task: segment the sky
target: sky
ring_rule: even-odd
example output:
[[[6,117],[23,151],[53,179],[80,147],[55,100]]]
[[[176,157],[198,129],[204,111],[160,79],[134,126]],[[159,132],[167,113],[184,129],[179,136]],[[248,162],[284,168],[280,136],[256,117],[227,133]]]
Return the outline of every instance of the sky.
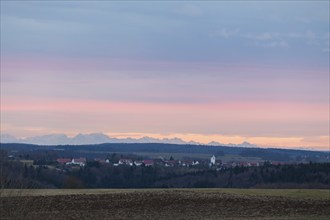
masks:
[[[324,150],[329,149],[329,91],[329,1],[156,1],[5,1],[1,1],[1,133],[14,135],[19,138],[46,134],[61,133],[71,136],[81,133],[101,132],[113,137],[144,137],[169,138],[174,137],[206,143],[213,141],[236,144],[245,141],[267,147],[307,147]]]

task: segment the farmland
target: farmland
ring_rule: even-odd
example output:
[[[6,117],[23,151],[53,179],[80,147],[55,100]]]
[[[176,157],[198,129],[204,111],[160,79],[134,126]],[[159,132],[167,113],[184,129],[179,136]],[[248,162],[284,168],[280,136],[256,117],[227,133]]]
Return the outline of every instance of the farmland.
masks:
[[[82,189],[74,190],[70,189],[52,190],[40,189],[42,190],[8,190],[2,191],[1,198],[1,218],[15,219],[23,217],[27,219],[88,219],[92,218],[99,219],[291,219],[327,219],[330,215],[330,190],[290,190],[238,189],[130,189],[112,190],[104,189]]]

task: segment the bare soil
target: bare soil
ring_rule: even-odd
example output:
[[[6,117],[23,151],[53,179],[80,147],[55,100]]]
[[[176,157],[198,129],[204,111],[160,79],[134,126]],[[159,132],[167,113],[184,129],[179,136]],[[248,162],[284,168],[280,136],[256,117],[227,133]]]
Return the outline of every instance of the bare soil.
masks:
[[[217,219],[326,219],[330,219],[330,199],[306,199],[281,196],[243,195],[226,193],[222,191],[206,192],[202,190],[195,190],[165,190],[121,191],[105,194],[82,194],[62,195],[28,196],[1,197],[0,215],[0,219],[108,219]]]

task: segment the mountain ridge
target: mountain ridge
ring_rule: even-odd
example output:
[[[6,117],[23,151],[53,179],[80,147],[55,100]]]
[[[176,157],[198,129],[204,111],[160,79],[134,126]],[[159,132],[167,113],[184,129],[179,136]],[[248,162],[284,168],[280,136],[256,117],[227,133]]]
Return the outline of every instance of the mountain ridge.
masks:
[[[212,141],[206,144],[194,141],[185,141],[181,139],[176,137],[172,138],[164,138],[160,139],[146,136],[139,138],[130,138],[132,137],[124,138],[114,138],[109,136],[102,133],[96,133],[84,134],[80,133],[72,137],[69,137],[64,134],[50,134],[38,136],[29,137],[25,138],[17,138],[11,135],[7,134],[1,134],[0,143],[21,143],[43,145],[77,145],[92,144],[115,143],[163,143],[167,144],[192,145],[198,145],[221,146],[244,147],[253,147],[258,148],[259,146],[250,143],[245,141],[240,144],[225,144],[218,142]]]

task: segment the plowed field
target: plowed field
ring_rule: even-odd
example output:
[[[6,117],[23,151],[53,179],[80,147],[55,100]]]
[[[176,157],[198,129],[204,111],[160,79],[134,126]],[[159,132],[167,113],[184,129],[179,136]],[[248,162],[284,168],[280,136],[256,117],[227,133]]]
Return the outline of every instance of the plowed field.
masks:
[[[222,190],[197,190],[191,189],[189,190],[122,190],[105,193],[100,192],[93,194],[91,190],[86,193],[82,191],[77,194],[73,193],[63,194],[38,195],[38,194],[26,196],[22,195],[16,196],[3,195],[1,198],[1,219],[110,219],[223,219],[330,219],[330,191],[322,191],[326,194],[320,199],[311,197],[305,198],[302,196],[287,196],[262,194],[246,193],[233,192]],[[329,196],[327,200],[327,192]]]

